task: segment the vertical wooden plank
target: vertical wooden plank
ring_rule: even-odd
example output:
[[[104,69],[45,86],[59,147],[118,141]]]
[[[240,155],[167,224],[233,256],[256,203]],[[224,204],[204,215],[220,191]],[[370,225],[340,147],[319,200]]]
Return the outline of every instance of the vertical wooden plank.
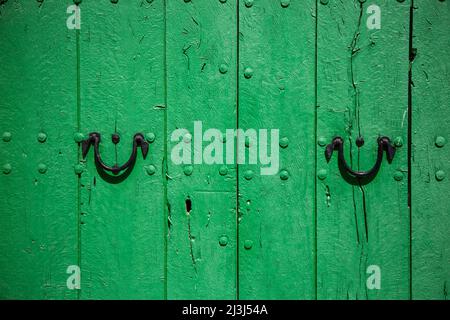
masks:
[[[450,137],[449,122],[450,118],[448,113],[450,97],[448,86],[450,82],[448,52],[450,45],[448,33],[448,27],[450,19],[450,5],[448,1],[432,1],[414,0],[413,29],[413,46],[417,54],[412,65],[412,138],[412,196],[412,299],[447,299],[450,285],[450,250],[448,245],[449,241],[450,219],[448,210],[450,203],[447,196],[450,186],[448,175],[450,168],[450,147],[448,143]]]
[[[53,299],[76,298],[77,293],[68,289],[66,285],[68,265],[77,265],[77,184],[73,166],[77,159],[77,148],[73,141],[73,131],[76,125],[76,58],[75,33],[66,27],[66,3],[55,0],[49,0],[44,2],[11,0],[0,2],[0,36],[1,40],[0,59],[0,130],[2,137],[0,152],[1,165],[0,182],[0,297],[10,299]]]
[[[409,41],[409,1],[377,1],[373,3],[362,1],[330,1],[318,3],[318,81],[317,85],[318,101],[318,121],[317,132],[319,145],[317,155],[318,172],[317,189],[317,247],[318,299],[405,299],[409,297],[409,215],[407,193],[408,63]],[[344,179],[338,168],[337,151],[327,165],[324,153],[324,146],[337,136],[344,138],[345,159],[354,170],[369,170],[375,164],[378,136],[387,136],[396,141],[398,146],[403,142],[403,147],[398,147],[392,165],[388,163],[384,154],[381,168],[375,178],[367,184],[363,181],[353,183]],[[367,23],[377,9],[369,5],[377,4],[381,17],[380,29],[369,29]],[[376,288],[375,270],[381,271],[380,288]],[[365,142],[361,149],[356,146],[357,137],[363,137]]]
[[[311,299],[315,296],[314,221],[314,154],[315,92],[314,87],[315,71],[315,1],[284,1],[262,0],[258,1],[241,1],[239,9],[239,105],[238,110],[239,128],[250,130],[268,129],[269,140],[264,142],[259,134],[257,144],[245,135],[238,137],[238,145],[248,140],[249,146],[245,156],[245,163],[239,165],[239,299]],[[276,171],[263,175],[261,169],[268,166],[261,163],[261,155],[257,164],[251,164],[249,154],[252,147],[259,152],[264,144],[273,158],[272,168]],[[279,130],[279,140],[270,134],[272,129]]]
[[[216,137],[216,152],[223,151],[223,158],[217,153],[217,161],[209,165],[206,158],[202,156],[202,150],[209,154],[207,147],[211,144],[207,136],[202,144],[202,136],[210,129],[217,129],[224,135],[226,129],[235,129],[236,122],[236,1],[220,1],[198,0],[196,1],[168,1],[166,14],[167,22],[167,117],[168,161],[167,186],[168,230],[167,275],[168,279],[167,294],[168,299],[232,299],[236,297],[236,173],[235,164],[219,164],[225,160],[225,143],[222,143],[222,137]],[[178,146],[188,146],[187,130],[191,136],[191,149],[184,151],[191,163],[177,164]],[[194,130],[194,121],[201,121],[202,131],[197,134]],[[200,158],[194,162],[194,150]]]
[[[120,1],[116,4],[106,1],[82,1],[81,6],[80,54],[81,116],[81,129],[84,134],[95,131],[102,135],[100,154],[106,163],[112,165],[117,161],[121,165],[127,161],[131,153],[133,136],[137,133],[153,133],[156,139],[150,144],[149,153],[145,161],[139,149],[136,163],[131,173],[123,181],[101,176],[95,167],[92,149],[85,162],[86,170],[82,175],[81,242],[82,298],[162,299],[164,295],[164,259],[165,255],[164,234],[165,223],[163,207],[164,195],[162,167],[164,153],[164,96],[164,2],[160,0],[151,2],[135,0],[131,1]],[[115,147],[111,140],[111,135],[116,132],[120,135],[120,141]]]

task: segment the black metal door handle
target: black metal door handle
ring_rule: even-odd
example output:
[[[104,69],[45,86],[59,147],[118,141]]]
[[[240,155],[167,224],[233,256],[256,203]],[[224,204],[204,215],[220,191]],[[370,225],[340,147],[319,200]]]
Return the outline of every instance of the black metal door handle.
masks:
[[[396,149],[391,145],[391,140],[387,137],[378,137],[378,147],[376,163],[370,170],[366,171],[356,171],[352,170],[345,160],[344,152],[343,147],[344,141],[342,137],[337,137],[333,139],[332,143],[326,146],[325,155],[327,162],[329,162],[334,150],[338,150],[338,157],[339,165],[343,167],[349,175],[355,178],[369,178],[375,176],[379,170],[381,166],[383,155],[383,151],[386,151],[386,156],[389,163],[391,163],[394,157]]]
[[[83,141],[82,142],[82,155],[84,160],[92,144],[94,147],[94,152],[95,162],[102,168],[107,171],[109,171],[116,175],[133,165],[136,160],[137,152],[137,148],[140,147],[142,151],[143,157],[145,159],[147,155],[149,147],[148,143],[145,140],[143,134],[139,133],[135,134],[133,140],[133,148],[132,153],[128,161],[122,165],[118,167],[117,163],[112,167],[105,164],[102,160],[99,151],[99,144],[101,141],[101,136],[98,132],[93,132],[89,134],[89,138]]]

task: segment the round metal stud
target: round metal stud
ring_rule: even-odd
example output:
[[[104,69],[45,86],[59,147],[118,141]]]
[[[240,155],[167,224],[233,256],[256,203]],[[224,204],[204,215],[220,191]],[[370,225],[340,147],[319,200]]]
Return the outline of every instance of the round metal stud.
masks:
[[[78,132],[74,134],[74,138],[75,142],[79,143],[83,141],[84,139],[85,141],[85,135],[82,133]]]
[[[245,0],[244,2],[246,7],[249,8],[253,6],[254,1],[252,0]]]
[[[247,180],[251,180],[253,177],[253,171],[251,170],[247,170],[246,172],[245,170],[244,177]]]
[[[396,137],[394,140],[394,146],[397,147],[402,147],[403,145],[403,139],[400,137]]]
[[[318,172],[318,177],[321,181],[322,180],[326,179],[327,175],[327,170],[325,169],[320,169]]]
[[[279,144],[281,148],[284,148],[288,147],[289,143],[289,139],[287,137],[283,137],[282,139],[281,137]]]
[[[188,176],[192,175],[193,171],[193,166],[189,165],[188,165],[184,167],[183,171],[186,176]]]
[[[119,134],[115,133],[113,134],[112,135],[112,140],[113,144],[118,144],[120,142],[120,138]]]
[[[153,143],[155,141],[156,137],[154,133],[150,132],[151,133],[147,133],[145,137],[145,139],[148,141],[146,142]]]
[[[244,72],[244,76],[246,79],[250,79],[253,75],[253,69],[249,67],[248,67],[246,68],[245,68]]]
[[[442,170],[438,170],[435,174],[436,179],[439,181],[440,181],[444,180],[445,176],[445,172]]]
[[[326,139],[324,137],[320,137],[318,140],[318,142],[317,142],[319,146],[323,146],[322,147],[326,145],[327,143]]]
[[[290,0],[281,0],[281,5],[283,8],[287,8],[290,4]]]
[[[2,138],[4,142],[8,142],[11,141],[12,137],[12,134],[9,132],[4,132],[2,136]]]
[[[45,164],[41,163],[38,166],[38,172],[42,174],[46,173],[47,169],[47,166]]]
[[[2,170],[4,174],[8,174],[11,173],[12,170],[12,166],[9,164],[4,164]]]
[[[403,180],[403,173],[400,171],[396,171],[394,174],[394,179],[397,181],[399,181]]]
[[[222,176],[224,176],[228,173],[228,169],[227,166],[222,166],[219,170],[219,174]]]
[[[185,143],[190,143],[192,140],[192,135],[189,133],[188,133],[184,135],[183,140]]]
[[[245,240],[244,244],[244,248],[247,250],[250,250],[251,249],[253,245],[253,241],[251,240]]]
[[[435,145],[440,148],[444,146],[446,143],[446,139],[444,137],[440,136],[438,136],[435,141]]]
[[[220,246],[226,246],[228,243],[228,237],[225,235],[224,235],[219,238],[219,242]]]
[[[74,172],[79,175],[82,174],[85,168],[85,166],[83,164],[79,163],[75,165],[74,168]]]
[[[37,137],[37,139],[40,143],[44,143],[47,139],[47,135],[45,133],[41,132],[40,132]]]
[[[219,68],[220,73],[224,74],[227,73],[228,69],[228,68],[227,64],[221,64]]]
[[[289,176],[289,174],[287,170],[281,170],[280,175],[281,180],[288,180]]]
[[[146,173],[149,175],[154,175],[156,171],[156,169],[154,165],[149,165],[145,167]]]

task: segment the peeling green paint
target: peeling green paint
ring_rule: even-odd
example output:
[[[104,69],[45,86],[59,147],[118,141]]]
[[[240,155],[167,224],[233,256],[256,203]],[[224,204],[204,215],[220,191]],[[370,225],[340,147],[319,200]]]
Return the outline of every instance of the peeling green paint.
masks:
[[[128,1],[16,1],[0,1],[0,143],[0,298],[55,299],[447,299],[450,271],[448,196],[450,163],[448,117],[449,98],[448,49],[449,1],[409,0],[389,1],[267,0]],[[177,166],[170,158],[172,132],[183,127],[192,132],[194,121],[218,130],[279,129],[279,170],[273,175],[260,175],[260,164],[197,164],[196,155],[209,143],[192,135],[194,163]],[[353,170],[368,170],[376,159],[378,136],[389,136],[397,150],[391,165],[384,159],[378,174],[369,184],[345,180],[334,156],[328,164],[324,154],[326,146],[337,135],[345,138],[345,157]],[[130,140],[141,131],[149,144],[148,158],[137,157],[133,170],[122,176],[109,175],[96,168],[92,150],[83,161],[80,144],[91,131],[103,134],[99,150],[106,163],[122,163],[130,157]],[[72,2],[81,10],[81,29],[68,29],[65,23]],[[371,29],[366,22],[371,4],[379,6],[381,19]],[[239,148],[233,135],[221,137],[224,147]],[[248,136],[241,143],[247,155],[257,143]],[[74,281],[79,278],[69,270],[80,270],[80,289]],[[121,137],[115,144],[109,138],[113,133]]]

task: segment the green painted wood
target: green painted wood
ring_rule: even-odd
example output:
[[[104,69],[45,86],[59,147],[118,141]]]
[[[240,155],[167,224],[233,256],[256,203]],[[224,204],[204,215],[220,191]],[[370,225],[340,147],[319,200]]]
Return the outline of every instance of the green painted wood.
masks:
[[[215,163],[207,164],[178,165],[173,162],[172,149],[179,143],[179,137],[174,136],[175,141],[171,142],[172,134],[177,129],[187,129],[193,138],[191,143],[199,143],[204,149],[211,143],[207,141],[201,144],[202,138],[194,135],[194,121],[202,121],[203,133],[214,127],[224,133],[226,129],[234,129],[236,125],[236,1],[204,1],[167,1],[166,15],[167,23],[166,41],[167,55],[167,141],[168,145],[167,200],[168,237],[167,260],[167,299],[234,299],[237,293],[236,282],[236,169],[234,164],[227,165],[223,176],[219,172],[223,165]],[[189,198],[192,210],[188,211],[186,203]],[[221,246],[220,239],[227,244]],[[192,160],[194,148],[192,144]],[[202,153],[197,145],[196,149]]]
[[[450,66],[448,59],[449,38],[447,33],[450,16],[450,5],[448,1],[428,1],[414,0],[413,41],[413,47],[418,51],[412,66],[412,191],[411,199],[412,203],[412,299],[448,299],[448,295],[450,283],[450,250],[448,246],[450,223],[448,210],[450,203],[447,196],[450,185],[448,174],[450,170],[450,131],[448,125],[450,119],[448,113],[450,97],[448,87],[450,80],[448,71]],[[446,176],[439,180],[443,172]]]
[[[352,184],[344,180],[339,171],[336,151],[328,165],[324,155],[324,147],[317,146],[317,256],[317,290],[319,299],[407,299],[409,295],[409,220],[407,179],[408,163],[407,158],[409,18],[410,1],[378,1],[382,16],[380,30],[370,30],[366,27],[368,2],[360,1],[329,1],[328,5],[318,4],[318,28],[317,95],[318,99],[317,136],[319,142],[330,143],[333,137],[342,136],[344,140],[345,158],[354,170],[368,170],[375,164],[378,136],[384,135],[394,139],[400,136],[404,145],[398,149],[393,162],[390,166],[384,156],[379,174],[368,184]],[[366,269],[372,265],[378,266],[381,271],[381,288],[369,290],[365,283],[370,276]],[[358,149],[355,142],[360,135],[365,139],[365,145]],[[394,175],[398,176],[399,181],[394,179]]]
[[[156,137],[150,148],[147,159],[143,160],[140,149],[133,171],[122,181],[115,181],[107,177],[103,178],[95,168],[92,149],[85,162],[86,170],[81,176],[81,268],[82,274],[81,299],[114,298],[163,299],[164,295],[165,222],[163,218],[164,188],[163,170],[164,146],[164,112],[160,107],[164,102],[164,12],[162,0],[150,4],[140,1],[121,1],[117,4],[97,1],[82,1],[81,8],[82,23],[79,37],[80,57],[80,97],[81,131],[85,134],[94,131],[101,133],[103,138],[100,149],[101,156],[107,164],[124,163],[130,157],[134,133],[153,133]],[[115,131],[120,135],[121,141],[114,147],[110,137]],[[153,175],[147,174],[147,169],[152,164],[156,169]]]
[[[75,34],[70,32],[65,25],[66,4],[56,0],[47,0],[43,6],[35,1],[20,0],[0,4],[0,36],[1,40],[0,59],[0,130],[2,137],[0,144],[0,216],[0,297],[4,299],[71,299],[77,297],[77,292],[66,289],[67,266],[77,264],[78,241],[77,236],[77,186],[73,166],[77,159],[77,149],[72,137],[76,124],[76,67]],[[39,142],[37,138],[40,132],[46,135],[45,142]],[[38,173],[39,163],[46,166],[45,173]],[[11,165],[11,173],[5,174],[6,164]],[[7,131],[12,135],[7,143],[8,137]]]
[[[82,1],[80,31],[66,29],[67,4],[54,0],[36,1],[0,0],[0,169],[0,298],[44,299],[167,299],[447,299],[449,282],[448,217],[448,142],[450,137],[446,121],[449,41],[446,33],[450,14],[448,1],[313,1],[204,1]],[[198,163],[179,165],[174,162],[172,134],[185,127],[193,136],[191,156],[212,144],[194,135],[194,121],[202,121],[202,135],[209,129],[280,129],[280,165],[275,175],[261,175],[262,164],[248,164],[249,151],[256,145],[250,138],[245,163]],[[93,149],[83,161],[73,135],[96,131],[102,133],[101,154],[107,164],[124,163],[130,155],[133,135],[138,132],[155,137],[145,161],[140,152],[132,172],[122,180],[102,175],[94,166]],[[354,170],[367,170],[375,163],[377,138],[384,134],[397,142],[397,151],[392,165],[384,157],[380,173],[367,185],[346,181],[338,170],[337,152],[327,164],[323,147],[337,135],[344,137],[346,158]],[[69,290],[66,285],[68,265],[81,266],[81,290]],[[381,8],[381,30],[369,30],[366,24],[370,4]],[[225,161],[226,148],[235,149],[246,137],[217,137]],[[370,289],[366,285],[371,265],[381,269],[381,289]],[[411,142],[411,204],[408,208],[408,142]],[[409,78],[410,39],[417,55],[411,66],[412,82]],[[117,131],[121,142],[114,147],[110,136]],[[359,150],[355,140],[361,135],[366,142]],[[78,163],[85,169],[79,177],[73,170]]]
[[[238,124],[243,130],[254,129],[269,129],[279,129],[280,142],[284,141],[285,148],[279,147],[279,169],[272,175],[261,175],[263,164],[250,164],[249,151],[256,146],[251,139],[244,163],[239,165],[239,299],[311,299],[315,296],[314,225],[314,154],[315,92],[314,88],[315,40],[315,1],[291,1],[290,6],[278,1],[260,0],[249,7],[241,0],[239,10],[239,93]],[[258,151],[263,143],[276,154],[275,150],[270,145],[258,140]],[[244,142],[247,137],[242,136],[237,144]],[[248,179],[251,170],[254,178]],[[249,68],[254,74],[249,78]]]

